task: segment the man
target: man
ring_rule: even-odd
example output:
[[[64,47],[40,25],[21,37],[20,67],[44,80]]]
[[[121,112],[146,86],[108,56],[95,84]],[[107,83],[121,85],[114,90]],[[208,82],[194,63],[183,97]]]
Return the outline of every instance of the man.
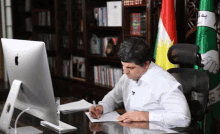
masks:
[[[118,121],[128,122],[135,121],[157,121],[180,127],[186,127],[190,125],[191,119],[190,111],[185,97],[181,91],[182,87],[180,83],[176,81],[174,77],[165,70],[151,61],[152,59],[152,53],[150,47],[145,40],[139,38],[133,37],[124,40],[120,47],[118,54],[122,64],[124,73],[116,85],[98,104],[95,110],[93,106],[89,110],[90,115],[94,118],[101,117],[101,115],[115,110],[123,102],[126,112],[118,118]]]

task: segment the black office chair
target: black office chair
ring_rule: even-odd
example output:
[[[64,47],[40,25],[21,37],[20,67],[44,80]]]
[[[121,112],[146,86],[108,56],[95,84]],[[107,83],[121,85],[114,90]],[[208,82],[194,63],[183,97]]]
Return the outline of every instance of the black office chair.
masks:
[[[207,107],[209,90],[209,77],[208,73],[205,72],[198,69],[188,68],[173,68],[168,70],[168,72],[174,76],[178,82],[180,82],[183,88],[183,92],[188,102],[191,113],[191,122],[190,127],[194,126],[200,122],[199,131],[202,134],[204,134],[204,127],[203,129],[204,123],[204,117],[207,111]],[[168,58],[171,63],[176,64],[183,65],[197,65],[199,68],[204,66],[201,63],[201,55],[198,53],[199,47],[198,45],[188,44],[176,44],[171,47],[170,48],[168,52]]]

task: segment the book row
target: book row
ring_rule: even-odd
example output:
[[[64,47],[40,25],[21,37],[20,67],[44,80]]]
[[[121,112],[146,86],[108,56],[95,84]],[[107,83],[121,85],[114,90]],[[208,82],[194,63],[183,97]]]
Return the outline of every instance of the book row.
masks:
[[[38,39],[39,41],[43,41],[45,43],[47,51],[48,50],[55,50],[54,46],[55,42],[55,34],[38,34]]]
[[[143,2],[144,0],[124,0],[124,6],[130,6],[130,5],[140,5],[140,4],[143,4]],[[145,1],[147,1],[145,0]]]
[[[94,83],[103,85],[105,86],[114,87],[119,80],[123,73],[122,69],[120,68],[114,68],[108,65],[102,65],[98,66],[94,66]]]
[[[111,1],[107,2],[107,7],[100,7],[94,8],[94,18],[96,21],[96,25],[99,26],[122,26],[122,14],[121,1]]]
[[[26,31],[32,32],[33,31],[31,18],[29,17],[30,18],[26,18],[25,21],[25,25]]]
[[[131,13],[130,16],[131,19],[130,32],[131,35],[146,35],[146,12],[141,12],[143,13]]]
[[[108,65],[101,65],[97,66],[94,66],[94,83],[110,87],[114,87],[119,80],[120,78],[123,74],[123,72],[121,68],[112,67]],[[78,78],[85,79],[85,57],[71,56],[71,60],[64,60],[62,61],[63,69],[63,77],[68,78]],[[49,66],[51,74],[52,75],[56,74],[55,73],[55,63],[56,65],[55,57],[48,57]]]
[[[96,20],[96,25],[99,26],[108,26],[107,21],[107,7],[100,7],[98,8],[94,8],[94,16]]]
[[[41,11],[37,13],[39,14],[38,15],[39,19],[38,18],[39,21],[37,25],[42,26],[51,26],[51,18],[50,11]]]
[[[118,37],[99,37],[95,34],[93,34],[91,39],[90,42],[90,53],[92,54],[96,54],[104,56],[109,56],[113,54],[114,52],[114,47],[117,43],[117,41]]]
[[[49,68],[52,76],[53,75],[55,74],[55,68],[56,62],[55,57],[48,57]]]

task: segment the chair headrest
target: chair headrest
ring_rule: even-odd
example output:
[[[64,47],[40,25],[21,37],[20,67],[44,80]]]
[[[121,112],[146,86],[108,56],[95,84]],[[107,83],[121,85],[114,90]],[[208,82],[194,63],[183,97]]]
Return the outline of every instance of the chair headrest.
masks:
[[[175,44],[171,46],[168,51],[168,58],[171,63],[176,64],[187,64],[198,65],[199,67],[203,67],[203,64],[201,64],[201,56],[198,52],[199,50],[199,46],[194,44]]]

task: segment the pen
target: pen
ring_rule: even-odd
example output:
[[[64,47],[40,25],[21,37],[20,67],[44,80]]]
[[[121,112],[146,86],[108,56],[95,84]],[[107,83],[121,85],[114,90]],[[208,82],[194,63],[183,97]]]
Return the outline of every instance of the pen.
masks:
[[[93,101],[93,105],[96,110],[96,104],[94,99]],[[98,119],[100,118],[96,115]]]

